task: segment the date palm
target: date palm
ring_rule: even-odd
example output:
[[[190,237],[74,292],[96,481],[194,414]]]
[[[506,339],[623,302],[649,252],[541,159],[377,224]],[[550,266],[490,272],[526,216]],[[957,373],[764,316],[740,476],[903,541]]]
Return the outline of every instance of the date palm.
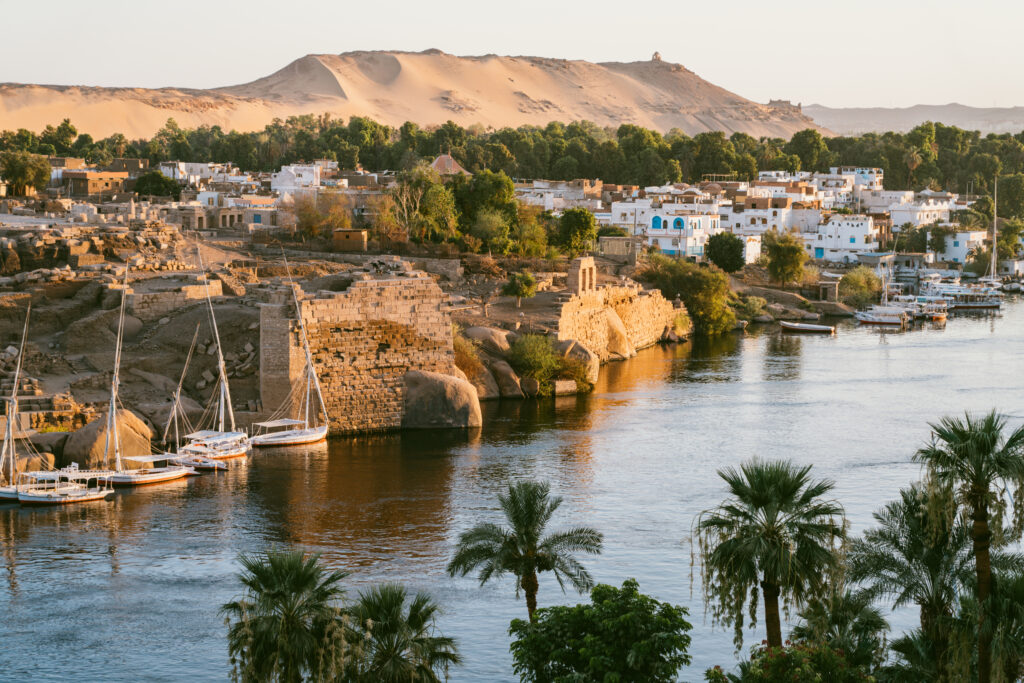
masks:
[[[435,683],[447,677],[448,667],[461,661],[454,639],[438,633],[435,623],[440,608],[426,593],[420,593],[410,596],[404,586],[393,584],[382,584],[361,593],[358,602],[348,610],[352,625],[356,630],[349,640],[361,638],[362,648],[361,657],[350,666],[348,678],[358,681],[370,681],[384,683],[401,683],[413,681]]]
[[[834,650],[842,651],[848,663],[869,672],[885,660],[885,634],[890,627],[879,609],[874,606],[870,595],[862,591],[856,592],[831,590],[824,596],[812,598],[800,613],[802,620],[792,631],[792,639],[824,643]]]
[[[905,643],[909,657],[920,647],[927,647],[928,653],[924,658],[935,671],[938,680],[944,680],[949,664],[952,621],[958,600],[963,590],[963,581],[970,578],[970,541],[968,529],[951,517],[930,514],[929,509],[940,505],[949,496],[938,490],[930,494],[917,485],[900,491],[900,498],[873,514],[878,525],[850,543],[847,556],[848,580],[862,585],[870,599],[889,598],[894,609],[915,604],[920,612],[921,640]]]
[[[525,594],[529,619],[534,622],[537,605],[538,574],[551,571],[564,592],[567,583],[582,594],[591,589],[594,583],[590,573],[575,557],[575,553],[600,554],[602,547],[602,534],[593,528],[580,526],[546,534],[551,518],[562,502],[561,496],[551,496],[549,483],[526,481],[510,485],[507,494],[498,496],[508,527],[490,523],[481,523],[461,534],[455,554],[447,568],[451,576],[464,576],[477,569],[481,586],[492,578],[508,573],[515,575],[517,597],[520,590]]]
[[[705,602],[710,605],[714,622],[733,626],[735,645],[741,648],[744,606],[748,603],[752,622],[755,618],[759,589],[763,598],[768,647],[782,647],[780,600],[800,606],[812,595],[822,593],[838,563],[835,550],[845,536],[844,510],[838,502],[825,498],[835,484],[826,480],[812,481],[809,476],[811,466],[798,466],[788,461],[766,461],[752,460],[736,468],[727,468],[717,472],[728,486],[731,496],[718,507],[701,513],[695,523],[703,575],[702,580]]]
[[[340,584],[347,574],[341,571],[329,571],[320,564],[318,555],[299,552],[269,552],[265,554],[243,555],[240,559],[243,569],[240,579],[245,589],[245,595],[221,607],[229,625],[228,646],[234,677],[243,681],[280,681],[284,683],[298,682],[307,677],[318,678],[328,677],[340,671],[345,651],[344,633],[339,618],[341,612],[339,602],[343,594]]]
[[[918,451],[913,458],[926,466],[930,485],[954,491],[952,504],[971,520],[970,530],[975,566],[978,609],[977,654],[978,681],[988,683],[991,679],[991,651],[993,630],[987,622],[988,600],[992,592],[992,569],[991,550],[993,543],[1002,544],[1019,539],[1024,528],[1024,499],[1019,495],[1008,496],[1007,491],[1020,491],[1024,486],[1024,426],[1007,433],[1007,421],[1005,416],[994,411],[979,417],[966,414],[963,418],[945,417],[932,426],[932,442]],[[1013,523],[1004,528],[1004,519],[1009,512]]]

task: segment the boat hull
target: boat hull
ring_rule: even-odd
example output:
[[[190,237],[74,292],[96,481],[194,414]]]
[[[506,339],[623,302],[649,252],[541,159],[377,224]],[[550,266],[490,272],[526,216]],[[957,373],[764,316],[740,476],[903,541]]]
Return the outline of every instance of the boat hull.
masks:
[[[109,489],[97,489],[76,494],[72,493],[50,492],[19,492],[18,501],[22,506],[58,506],[107,500],[111,499],[115,493]]]
[[[251,437],[250,444],[255,447],[289,447],[314,444],[327,440],[327,426],[317,428],[297,430],[288,430]]]
[[[794,323],[784,321],[780,321],[780,326],[784,332],[811,334],[835,334],[835,328],[831,326]]]
[[[197,474],[192,467],[169,467],[167,468],[156,468],[141,470],[130,470],[113,474],[101,480],[102,483],[118,488],[127,488],[147,486],[161,484],[179,480]]]

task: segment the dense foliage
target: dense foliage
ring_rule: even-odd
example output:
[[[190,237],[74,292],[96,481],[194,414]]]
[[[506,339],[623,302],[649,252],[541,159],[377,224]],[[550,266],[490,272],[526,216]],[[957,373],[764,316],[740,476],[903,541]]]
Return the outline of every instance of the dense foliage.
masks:
[[[870,267],[859,265],[844,274],[839,283],[839,296],[843,303],[856,307],[862,308],[873,302],[878,301],[882,291],[882,280]]]
[[[688,651],[691,639],[687,632],[691,629],[686,608],[661,602],[639,592],[638,582],[628,578],[620,589],[600,583],[591,591],[591,604],[542,608],[537,611],[535,622],[513,619],[509,631],[513,638],[511,646],[516,673],[525,681],[540,683],[569,683],[575,681],[645,681],[651,683],[674,681],[680,668],[691,663]]]
[[[705,248],[705,255],[709,261],[724,271],[730,273],[740,270],[745,265],[744,248],[744,242],[740,237],[728,232],[721,232],[710,237],[707,241]]]
[[[51,171],[50,166],[46,158],[39,155],[17,150],[0,151],[0,176],[11,184],[11,195],[24,195],[29,188],[38,189],[45,187],[49,180]]]
[[[524,271],[516,273],[510,273],[507,281],[503,287],[502,294],[506,296],[514,296],[516,299],[516,307],[520,309],[522,298],[531,298],[537,294],[537,282],[534,276],[528,272]]]
[[[148,196],[171,197],[177,200],[180,196],[181,191],[181,187],[178,182],[158,171],[154,170],[145,173],[141,175],[136,179],[135,190],[141,197]]]
[[[595,216],[589,210],[582,208],[569,208],[564,211],[559,219],[558,238],[559,245],[568,253],[574,255],[590,249],[597,236]]]
[[[727,674],[719,666],[704,673],[707,683],[778,683],[784,681],[788,683],[870,683],[875,680],[863,668],[851,664],[843,652],[824,643],[799,641],[774,648],[763,645],[755,649],[749,661],[742,664],[739,675]]]
[[[727,276],[717,268],[672,259],[663,255],[653,254],[649,266],[639,273],[640,278],[661,290],[664,296],[669,299],[680,298],[684,304],[697,334],[712,336],[732,330],[736,324],[736,317],[729,305],[730,290]]]
[[[762,237],[763,252],[767,260],[768,273],[773,280],[782,285],[801,282],[804,274],[804,264],[808,258],[805,248],[805,243],[798,235],[788,232],[781,234],[773,230],[764,233]]]

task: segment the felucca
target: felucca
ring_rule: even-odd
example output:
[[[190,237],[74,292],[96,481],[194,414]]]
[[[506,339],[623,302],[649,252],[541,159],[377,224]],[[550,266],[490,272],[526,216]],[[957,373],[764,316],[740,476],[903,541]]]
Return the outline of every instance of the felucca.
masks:
[[[192,342],[183,367],[179,382],[173,395],[172,404],[164,430],[162,440],[164,445],[173,444],[173,449],[180,449],[183,429],[188,432],[192,431],[181,402],[182,391],[187,372],[197,344],[200,325],[197,323]],[[224,462],[207,458],[199,455],[175,453],[167,453],[169,459],[180,464],[190,466],[198,470],[223,470],[227,467]]]
[[[207,278],[205,282],[205,293],[216,350],[218,367],[217,387],[214,393],[217,401],[216,416],[216,428],[197,431],[185,435],[186,444],[178,450],[178,455],[196,456],[216,460],[243,457],[250,451],[249,436],[244,432],[236,429],[225,362]],[[197,254],[200,272],[205,274],[200,250],[197,244]]]
[[[158,484],[178,480],[197,473],[192,467],[170,462],[168,458],[157,455],[147,456],[122,456],[117,416],[120,366],[128,282],[128,270],[126,266],[119,318],[113,372],[111,383],[104,451],[105,462],[109,464],[109,453],[113,450],[115,465],[114,470],[99,478],[102,483],[117,487],[133,487]],[[136,462],[150,466],[134,469],[125,469],[124,460]]]
[[[296,285],[292,282],[291,287],[305,355],[304,382],[304,391],[299,397],[298,414],[303,415],[302,419],[280,418],[254,424],[263,432],[251,437],[251,445],[259,447],[282,447],[314,444],[326,440],[328,428],[328,418],[320,384],[312,358],[303,318],[301,305],[296,292]],[[278,412],[282,414],[291,406],[291,397],[295,392],[295,388]],[[314,394],[317,401],[317,408],[311,408]],[[323,419],[322,423],[317,424],[320,414]],[[287,258],[285,264],[287,269]]]
[[[0,476],[6,475],[6,484],[0,487],[0,500],[11,500],[16,501],[18,497],[18,480],[19,474],[17,470],[16,427],[18,420],[18,394],[22,363],[26,344],[31,306],[30,303],[26,311],[23,332],[14,371],[11,395],[6,401],[6,425],[0,457]]]

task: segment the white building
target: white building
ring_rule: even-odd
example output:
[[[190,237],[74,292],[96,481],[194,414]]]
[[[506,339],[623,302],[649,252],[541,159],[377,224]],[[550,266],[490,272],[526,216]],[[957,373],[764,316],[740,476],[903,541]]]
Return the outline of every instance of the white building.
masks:
[[[839,262],[855,262],[860,253],[877,251],[879,247],[879,231],[870,216],[860,215],[837,215],[830,216],[828,221],[818,226],[816,232],[803,234],[805,244],[810,256],[815,259]]]
[[[951,202],[930,199],[914,201],[908,203],[894,204],[889,207],[889,211],[894,231],[898,232],[900,227],[908,223],[915,227],[937,223],[948,224],[950,219]]]
[[[987,231],[959,231],[945,236],[945,251],[939,256],[943,260],[962,264],[968,261],[968,257],[976,250],[980,250],[984,248],[988,235]]]
[[[895,204],[911,204],[915,199],[913,191],[879,190],[867,190],[861,187],[855,187],[853,195],[854,203],[858,211],[871,214],[879,214],[888,212],[891,206]]]
[[[662,212],[658,212],[651,217],[644,234],[648,245],[657,245],[663,254],[703,259],[705,246],[710,236],[720,231],[720,217],[714,214],[678,215]]]
[[[883,186],[884,174],[882,168],[872,167],[864,167],[843,166],[839,167],[830,167],[830,175],[852,175],[854,180],[855,187],[859,187],[869,190],[882,190]]]
[[[272,174],[271,179],[271,190],[281,193],[312,190],[321,186],[321,167],[317,165],[305,165],[293,164],[288,166],[283,166],[279,172]]]

